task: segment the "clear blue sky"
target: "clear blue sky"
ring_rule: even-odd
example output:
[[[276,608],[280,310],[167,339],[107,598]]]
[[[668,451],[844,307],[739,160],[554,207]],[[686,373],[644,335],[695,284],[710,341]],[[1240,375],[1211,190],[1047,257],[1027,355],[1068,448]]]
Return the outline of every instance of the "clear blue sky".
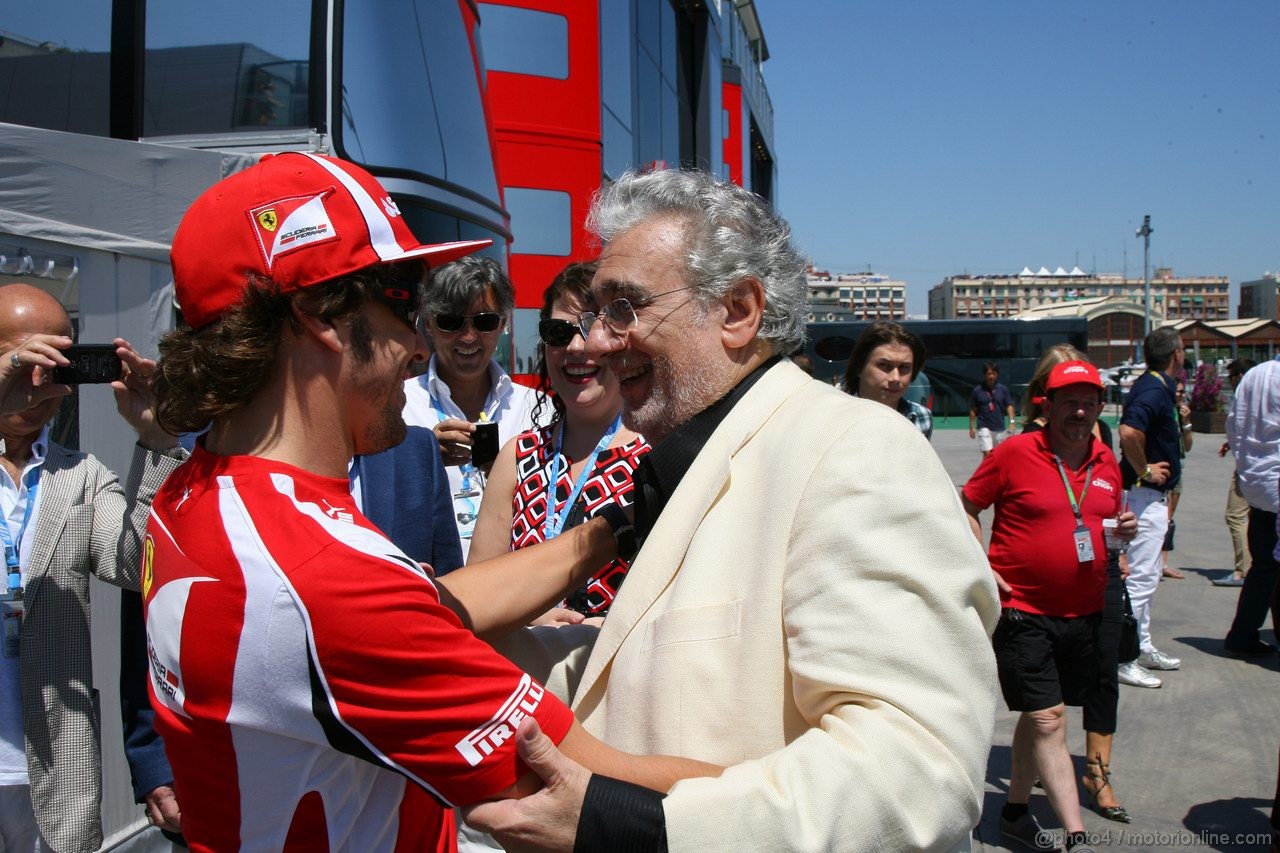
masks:
[[[1176,275],[1227,275],[1232,283],[1233,318],[1240,283],[1280,269],[1280,2],[1276,0],[984,0],[980,2],[863,0],[756,0],[771,57],[763,69],[774,107],[780,207],[815,265],[835,272],[871,269],[908,282],[908,311],[925,314],[928,289],[953,273],[1016,273],[1026,266],[1142,274],[1142,241],[1134,236],[1144,213],[1152,215],[1151,266],[1172,266]]]

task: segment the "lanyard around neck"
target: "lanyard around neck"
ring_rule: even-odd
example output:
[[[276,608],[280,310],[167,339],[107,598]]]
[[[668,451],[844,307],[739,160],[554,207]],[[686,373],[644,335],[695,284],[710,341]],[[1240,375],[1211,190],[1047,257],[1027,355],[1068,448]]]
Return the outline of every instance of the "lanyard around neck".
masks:
[[[546,502],[547,509],[544,524],[544,539],[549,540],[559,535],[571,510],[594,469],[599,456],[609,445],[621,424],[621,414],[619,413],[599,441],[589,459],[585,462],[571,493],[562,506],[557,510],[555,501],[560,471],[563,437],[568,422],[562,421],[557,430],[548,479]]]
[[[496,420],[495,416],[501,403],[502,396],[497,382],[493,382],[481,411],[482,417],[491,420]],[[445,411],[437,395],[428,388],[428,397],[441,422],[452,416]],[[451,403],[458,412],[458,419],[467,420],[466,414],[450,397]],[[448,385],[437,377],[435,381],[436,385],[448,389]],[[452,389],[449,390],[452,395]]]
[[[1179,453],[1179,458],[1184,458],[1186,454],[1185,445],[1185,440],[1182,433],[1181,424],[1181,417],[1177,403],[1176,393],[1171,405],[1172,417],[1172,421],[1177,434]],[[1149,370],[1148,373],[1156,378],[1161,383],[1163,390],[1169,390],[1168,385],[1163,374],[1155,370]]]
[[[1083,524],[1081,508],[1087,494],[1091,482],[1092,462],[1087,467],[1084,486],[1078,502],[1074,493],[1060,457],[1055,454],[1054,457],[1070,502],[1074,514],[1078,524]]]
[[[10,594],[21,589],[21,577],[19,551],[22,542],[36,502],[41,472],[41,467],[35,467],[33,476],[27,486],[27,496],[23,517],[16,540],[12,536],[7,519],[0,519],[0,541],[3,545],[7,576],[6,589]]]

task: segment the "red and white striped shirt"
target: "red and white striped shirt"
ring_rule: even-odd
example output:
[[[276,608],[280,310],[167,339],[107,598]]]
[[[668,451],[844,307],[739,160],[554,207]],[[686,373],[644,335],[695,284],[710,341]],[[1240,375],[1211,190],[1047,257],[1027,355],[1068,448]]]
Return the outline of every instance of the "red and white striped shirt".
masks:
[[[560,742],[573,722],[565,705],[465,629],[452,611],[442,605],[431,579],[353,507],[346,480],[321,477],[282,463],[245,456],[219,457],[199,448],[156,495],[148,527],[143,570],[152,699],[175,777],[185,834],[194,850],[453,850],[452,805],[481,801],[512,785],[525,770],[515,754],[514,733],[521,718],[533,714],[553,741]]]

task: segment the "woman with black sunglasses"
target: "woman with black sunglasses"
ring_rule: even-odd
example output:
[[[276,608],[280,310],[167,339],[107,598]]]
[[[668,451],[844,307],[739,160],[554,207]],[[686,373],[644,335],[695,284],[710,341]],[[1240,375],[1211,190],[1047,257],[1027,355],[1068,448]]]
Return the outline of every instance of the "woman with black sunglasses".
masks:
[[[550,425],[521,433],[503,447],[492,469],[471,546],[470,563],[556,537],[571,517],[590,518],[610,503],[626,507],[632,503],[632,474],[649,447],[644,439],[621,424],[622,403],[617,381],[609,369],[587,356],[576,318],[592,304],[589,286],[597,264],[593,263],[569,264],[546,291],[541,312],[539,358],[540,398],[533,416],[537,423],[546,408],[554,408]],[[606,614],[630,565],[618,558],[594,573],[586,585],[568,596],[563,605],[544,614],[534,624],[573,623]]]

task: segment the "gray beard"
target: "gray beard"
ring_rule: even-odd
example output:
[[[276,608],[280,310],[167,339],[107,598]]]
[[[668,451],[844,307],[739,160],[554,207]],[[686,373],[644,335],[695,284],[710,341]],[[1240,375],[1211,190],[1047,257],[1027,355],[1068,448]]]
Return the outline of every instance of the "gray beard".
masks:
[[[729,389],[721,387],[725,381],[708,370],[679,366],[663,355],[652,359],[653,380],[651,393],[641,406],[633,410],[624,408],[623,421],[628,428],[640,433],[652,444],[656,445],[677,428],[706,408]]]

